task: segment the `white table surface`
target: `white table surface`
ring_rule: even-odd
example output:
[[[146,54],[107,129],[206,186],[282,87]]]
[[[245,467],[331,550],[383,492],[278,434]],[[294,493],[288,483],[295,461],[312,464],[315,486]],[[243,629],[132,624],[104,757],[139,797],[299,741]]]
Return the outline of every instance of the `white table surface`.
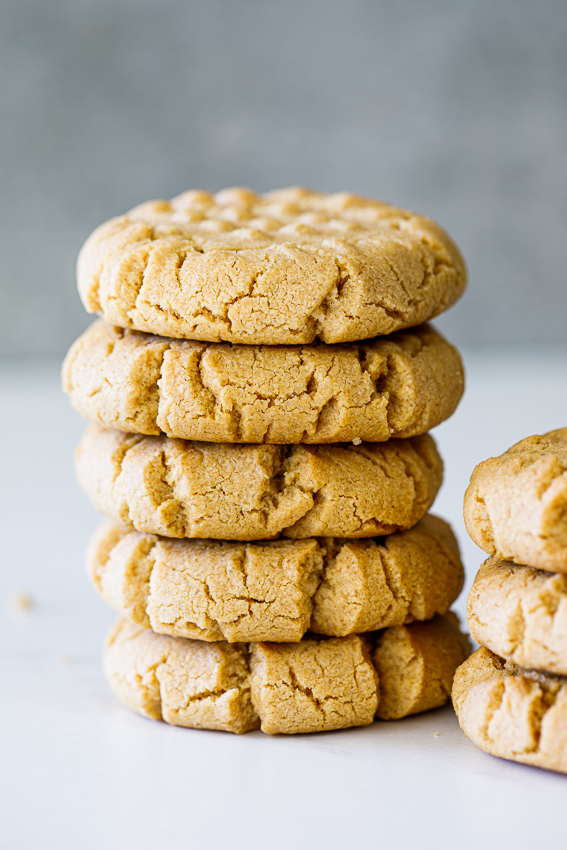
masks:
[[[90,587],[83,568],[84,545],[99,520],[73,481],[72,450],[84,426],[59,391],[56,363],[7,364],[0,368],[2,448],[1,695],[1,849],[90,848],[223,847],[237,848],[338,847],[532,847],[535,842],[566,845],[567,777],[499,760],[478,751],[461,732],[450,707],[398,722],[377,722],[370,727],[316,735],[272,738],[257,731],[244,736],[174,728],[129,713],[110,693],[99,668],[102,639],[114,617]],[[484,555],[466,537],[461,517],[462,497],[473,465],[525,436],[567,425],[567,351],[526,350],[467,355],[468,391],[456,415],[435,431],[446,463],[446,481],[434,509],[455,524],[466,560],[467,590]],[[17,594],[27,594],[34,603],[27,612],[15,605]],[[464,611],[464,593],[455,607]]]

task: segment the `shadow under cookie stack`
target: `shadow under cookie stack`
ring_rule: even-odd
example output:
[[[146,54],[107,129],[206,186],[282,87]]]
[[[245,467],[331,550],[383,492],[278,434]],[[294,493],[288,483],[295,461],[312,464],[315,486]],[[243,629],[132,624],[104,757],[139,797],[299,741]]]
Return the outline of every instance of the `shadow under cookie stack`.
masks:
[[[93,539],[88,556],[89,573],[102,598],[122,615],[106,641],[104,668],[113,690],[126,705],[145,716],[181,726],[241,732],[259,728],[268,733],[311,732],[371,724],[375,718],[394,719],[443,705],[450,693],[454,671],[470,651],[450,606],[462,588],[463,571],[454,534],[445,522],[427,513],[442,482],[442,463],[429,430],[452,414],[464,390],[460,354],[426,322],[453,304],[464,290],[466,275],[463,259],[447,235],[432,221],[388,205],[345,193],[330,195],[294,188],[258,195],[246,189],[186,193],[171,201],[149,202],[103,225],[87,240],[78,261],[79,290],[86,309],[102,316],[72,347],[64,364],[64,384],[74,407],[92,423],[77,452],[77,478],[95,506],[110,518]]]
[[[464,510],[466,527],[473,541],[491,556],[479,570],[468,598],[467,614],[471,635],[481,646],[456,672],[452,698],[462,729],[478,747],[496,756],[544,768],[567,773],[567,428],[526,438],[498,457],[488,459],[476,466],[465,496]]]

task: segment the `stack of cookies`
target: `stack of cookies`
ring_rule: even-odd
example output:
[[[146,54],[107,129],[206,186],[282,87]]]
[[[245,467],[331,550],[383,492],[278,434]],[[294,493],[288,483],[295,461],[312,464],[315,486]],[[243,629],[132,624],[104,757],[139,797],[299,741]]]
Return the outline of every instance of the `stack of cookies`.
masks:
[[[79,289],[86,309],[102,316],[71,348],[64,366],[64,385],[76,409],[92,422],[77,452],[78,480],[97,508],[110,518],[93,540],[88,557],[90,575],[101,596],[122,615],[107,640],[104,665],[117,697],[138,713],[177,725],[242,732],[260,727],[267,733],[309,732],[369,724],[376,717],[397,718],[445,703],[455,670],[470,651],[450,606],[462,587],[463,572],[455,539],[446,522],[427,514],[442,481],[442,463],[429,430],[452,414],[464,390],[460,354],[425,321],[449,307],[463,292],[466,276],[462,257],[447,235],[430,220],[382,203],[343,193],[328,195],[295,188],[259,195],[244,189],[186,193],[173,200],[146,203],[102,226],[87,240],[78,262]]]
[[[473,541],[492,556],[482,565],[469,595],[467,614],[471,635],[482,646],[460,668],[454,680],[453,699],[461,727],[478,747],[496,756],[567,773],[567,428],[525,439],[497,458],[492,458],[475,467],[465,498],[465,524]]]

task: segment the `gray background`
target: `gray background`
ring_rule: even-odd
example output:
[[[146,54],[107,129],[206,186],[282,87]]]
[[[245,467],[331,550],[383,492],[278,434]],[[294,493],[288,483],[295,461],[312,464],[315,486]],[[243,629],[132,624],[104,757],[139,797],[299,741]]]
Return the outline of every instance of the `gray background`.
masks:
[[[169,197],[191,186],[215,190],[225,185],[249,185],[259,190],[297,183],[328,191],[345,189],[387,199],[439,219],[461,245],[469,263],[472,283],[464,300],[438,323],[454,341],[464,345],[565,342],[567,246],[567,2],[558,0],[284,0],[1,0],[0,83],[1,205],[0,248],[0,354],[61,354],[88,322],[74,291],[74,261],[81,243],[99,222],[151,197]]]

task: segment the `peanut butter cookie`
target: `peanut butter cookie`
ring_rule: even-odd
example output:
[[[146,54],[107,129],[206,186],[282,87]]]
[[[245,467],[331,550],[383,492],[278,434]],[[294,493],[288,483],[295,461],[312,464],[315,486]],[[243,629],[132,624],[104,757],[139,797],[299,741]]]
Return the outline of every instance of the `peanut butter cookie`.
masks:
[[[372,631],[444,614],[457,596],[463,584],[463,570],[455,538],[449,526],[438,518],[427,514],[414,528],[377,539],[351,540],[327,538],[248,543],[201,540],[171,540],[106,523],[92,540],[87,559],[89,574],[100,595],[123,617],[161,634],[204,640],[298,642],[307,631],[336,636]]]
[[[134,526],[137,530],[168,536],[247,540],[285,537],[302,538],[317,536],[372,537],[412,526],[427,512],[442,482],[442,463],[433,440],[429,435],[378,443],[363,443],[359,445],[286,446],[192,442],[164,437],[146,437],[90,426],[77,450],[76,463],[79,482],[96,507],[116,521]]]
[[[291,734],[333,730],[371,724],[384,701],[384,716],[401,717],[404,710],[413,713],[443,704],[447,700],[446,682],[450,683],[455,667],[466,656],[467,650],[454,618],[447,617],[403,627],[410,634],[417,626],[424,633],[431,630],[431,640],[408,638],[414,653],[408,665],[407,642],[395,640],[384,650],[384,635],[372,656],[372,641],[355,635],[331,638],[307,638],[295,643],[243,643],[207,642],[160,635],[122,619],[112,629],[107,641],[104,662],[105,672],[115,693],[129,708],[152,719],[162,719],[174,725],[242,732],[259,727],[269,734]],[[381,684],[371,658],[378,658],[384,669],[384,680]],[[433,675],[416,675],[416,665],[437,672]],[[444,684],[439,686],[439,675]]]
[[[102,225],[87,240],[78,259],[78,285],[84,307],[121,326],[177,338],[257,344],[295,344],[312,342],[316,337],[330,344],[364,339],[420,324],[451,306],[462,295],[466,282],[466,269],[460,253],[446,233],[431,220],[380,202],[345,193],[327,195],[297,187],[259,195],[247,189],[228,189],[214,195],[199,191],[187,192],[171,201],[150,201]]]
[[[63,384],[76,410],[92,422],[130,432],[215,442],[322,443],[357,440],[382,442],[392,436],[407,437],[424,433],[452,415],[462,395],[465,382],[460,354],[429,325],[357,345],[253,346],[176,341],[124,329],[97,321],[72,345],[63,368]]]
[[[567,675],[567,575],[550,573],[490,557],[478,572],[468,597],[467,614],[470,631],[474,640],[506,659],[524,667],[544,670],[556,674]]]
[[[485,648],[480,648],[456,671],[452,693],[454,706],[462,729],[477,747],[493,755],[519,762],[560,772],[567,773],[567,678],[527,669],[506,661]]]
[[[541,435],[533,436],[519,442],[499,457],[487,459],[476,467],[465,495],[464,514],[467,531],[475,543],[488,553],[498,557],[552,572],[567,572],[567,427]]]

